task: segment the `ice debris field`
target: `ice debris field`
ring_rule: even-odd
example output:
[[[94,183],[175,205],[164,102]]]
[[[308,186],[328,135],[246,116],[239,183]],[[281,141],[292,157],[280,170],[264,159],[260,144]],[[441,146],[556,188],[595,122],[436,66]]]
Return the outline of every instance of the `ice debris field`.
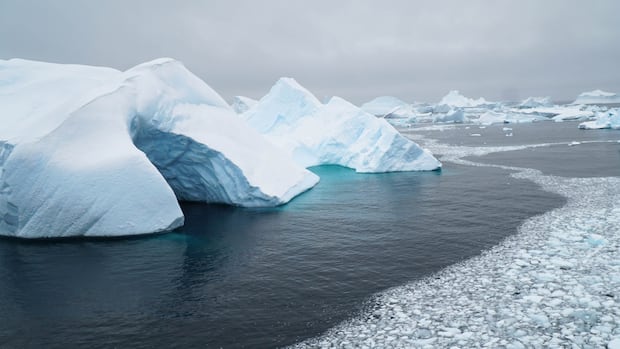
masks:
[[[171,230],[182,225],[185,221],[177,200],[196,201],[250,207],[282,205],[317,184],[319,178],[305,168],[317,164],[335,164],[352,167],[361,172],[435,170],[442,166],[430,153],[402,135],[390,124],[337,97],[325,106],[292,79],[281,79],[268,95],[259,101],[237,96],[233,108],[216,92],[177,61],[164,58],[142,64],[123,72],[111,68],[55,64],[15,59],[0,62],[0,235],[29,238],[77,236],[106,236],[144,234]]]
[[[532,180],[544,189],[565,196],[568,201],[565,206],[527,220],[518,228],[518,233],[494,248],[476,257],[450,267],[425,279],[385,291],[370,299],[362,314],[332,329],[322,336],[297,344],[296,348],[314,347],[335,348],[612,348],[620,348],[620,216],[620,178],[566,178],[544,175],[538,170],[484,164],[463,160],[464,157],[531,147],[543,147],[547,144],[518,147],[458,147],[430,143],[429,147],[433,152],[443,154],[441,160],[476,166],[493,166],[515,171],[511,176]]]

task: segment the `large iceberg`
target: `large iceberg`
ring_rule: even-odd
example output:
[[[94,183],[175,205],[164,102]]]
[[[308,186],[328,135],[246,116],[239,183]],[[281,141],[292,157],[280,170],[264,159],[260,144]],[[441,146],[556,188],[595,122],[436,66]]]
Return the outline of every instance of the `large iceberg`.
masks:
[[[576,104],[611,104],[620,103],[620,97],[618,94],[604,91],[600,90],[592,90],[594,91],[585,92],[581,93],[574,102]]]
[[[333,97],[327,104],[323,104],[312,94],[291,78],[282,78],[272,88],[268,94],[261,99],[257,105],[240,116],[276,145],[289,152],[298,163],[305,167],[327,164],[340,165],[354,169],[358,172],[380,172],[426,170],[434,170],[440,168],[441,164],[429,151],[420,148],[417,144],[403,136],[385,120],[374,116],[338,97]]]
[[[225,101],[205,83],[191,73],[180,63],[171,59],[161,59],[140,65],[125,72],[107,68],[53,64],[13,59],[0,62],[0,217],[0,234],[19,237],[106,236],[142,234],[170,230],[183,224],[183,215],[176,199],[250,206],[270,206],[282,204],[316,184],[318,177],[291,161],[289,156],[275,147],[237,117]]]

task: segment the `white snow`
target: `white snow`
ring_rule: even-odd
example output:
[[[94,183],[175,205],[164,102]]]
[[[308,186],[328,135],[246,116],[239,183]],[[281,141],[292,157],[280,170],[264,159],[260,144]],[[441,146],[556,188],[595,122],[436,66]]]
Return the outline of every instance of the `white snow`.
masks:
[[[467,165],[497,167],[514,171],[513,177],[532,180],[545,190],[565,196],[568,201],[565,206],[528,219],[518,228],[518,234],[479,256],[449,267],[425,279],[383,292],[370,299],[363,314],[341,324],[319,337],[299,343],[294,347],[443,348],[612,348],[620,346],[620,237],[617,233],[620,228],[620,178],[567,178],[543,175],[537,170],[481,164],[461,159],[464,157],[545,145],[514,147],[455,147],[428,142],[429,149],[444,155],[440,159]]]
[[[239,114],[244,112],[246,111],[258,103],[258,101],[248,97],[240,96],[235,96],[233,99],[232,107],[235,112]]]
[[[429,152],[421,148],[414,142],[404,137],[384,119],[375,117],[339,97],[334,97],[326,104],[320,103],[317,98],[291,78],[282,78],[274,85],[269,93],[261,99],[257,105],[241,115],[249,124],[268,138],[274,144],[288,152],[300,164],[305,167],[328,164],[345,166],[354,169],[358,172],[378,172],[428,170],[438,169],[441,165]]]
[[[592,90],[594,91],[585,92],[581,93],[574,102],[576,104],[611,104],[620,103],[620,95],[616,94],[617,93],[608,92],[600,90]]]
[[[579,128],[584,129],[620,129],[620,109],[616,108],[605,112],[595,112],[595,120],[584,122],[579,124]]]
[[[182,225],[183,217],[176,198],[248,206],[269,206],[281,204],[316,184],[318,177],[292,162],[290,158],[237,118],[225,101],[205,83],[185,69],[181,63],[170,59],[158,59],[122,72],[106,68],[53,64],[20,60],[0,61],[0,153],[0,234],[27,238],[61,236],[104,236],[142,234],[168,230]]]
[[[460,92],[456,90],[452,90],[445,96],[441,100],[437,105],[447,105],[453,107],[472,107],[494,104],[487,101],[483,98],[473,99],[463,96]]]

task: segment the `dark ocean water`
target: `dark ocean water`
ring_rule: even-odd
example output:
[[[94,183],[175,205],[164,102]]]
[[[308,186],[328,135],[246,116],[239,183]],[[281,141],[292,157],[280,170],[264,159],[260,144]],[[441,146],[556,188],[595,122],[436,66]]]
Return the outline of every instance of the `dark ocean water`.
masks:
[[[462,166],[446,163],[443,172],[361,175],[340,167],[321,167],[313,169],[323,178],[319,185],[287,205],[276,209],[245,209],[211,205],[183,204],[187,224],[176,232],[150,237],[108,240],[30,241],[0,239],[0,347],[32,348],[99,347],[196,347],[255,348],[283,346],[319,334],[356,313],[373,293],[426,276],[446,266],[477,254],[515,233],[520,223],[529,217],[563,205],[563,198],[542,191],[530,182],[511,178],[507,171],[491,168]],[[588,147],[566,147],[565,156],[581,156],[585,162],[575,167],[585,167],[601,159],[585,156]],[[556,154],[542,154],[522,163],[531,167],[544,167]],[[470,142],[467,129],[450,137],[457,142]],[[565,138],[572,139],[574,135],[567,129]]]

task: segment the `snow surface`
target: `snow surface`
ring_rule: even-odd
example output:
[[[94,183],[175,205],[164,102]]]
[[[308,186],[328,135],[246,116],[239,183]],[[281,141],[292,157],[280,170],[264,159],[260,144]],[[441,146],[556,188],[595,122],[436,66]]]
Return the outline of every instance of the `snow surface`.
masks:
[[[455,147],[428,143],[431,150],[445,155],[440,159],[469,165],[498,167],[515,171],[513,177],[533,180],[546,190],[565,196],[569,202],[563,207],[529,219],[520,226],[517,234],[491,250],[422,280],[383,292],[369,300],[367,309],[361,315],[334,328],[320,337],[300,343],[294,347],[432,348],[614,348],[620,344],[620,237],[617,233],[620,228],[620,178],[565,178],[545,175],[535,170],[483,164],[462,160],[463,157],[546,145],[507,147]]]
[[[268,138],[274,144],[287,151],[301,166],[308,167],[318,165],[340,165],[354,169],[358,172],[380,172],[426,170],[436,170],[442,165],[427,151],[421,148],[414,142],[401,135],[393,126],[383,119],[374,116],[338,97],[334,97],[326,104],[321,104],[317,98],[291,78],[282,78],[274,85],[269,93],[261,99],[257,105],[241,115],[249,124]]]
[[[53,64],[21,60],[0,61],[0,121],[3,126],[0,131],[0,234],[27,238],[61,236],[106,236],[142,234],[170,230],[183,224],[183,216],[176,199],[223,203],[246,206],[271,206],[284,203],[317,183],[318,177],[293,162],[290,158],[237,118],[225,101],[204,82],[192,74],[180,63],[171,59],[158,59],[122,72],[106,68]]]
[[[616,108],[605,112],[597,112],[595,120],[584,122],[579,124],[579,128],[584,129],[620,129],[620,109]]]
[[[235,96],[233,99],[232,107],[235,112],[239,114],[240,114],[246,111],[258,103],[258,101],[248,97],[240,96]]]
[[[592,90],[594,91],[585,92],[581,93],[574,102],[574,104],[611,104],[620,103],[620,95],[613,93],[600,90]]]

